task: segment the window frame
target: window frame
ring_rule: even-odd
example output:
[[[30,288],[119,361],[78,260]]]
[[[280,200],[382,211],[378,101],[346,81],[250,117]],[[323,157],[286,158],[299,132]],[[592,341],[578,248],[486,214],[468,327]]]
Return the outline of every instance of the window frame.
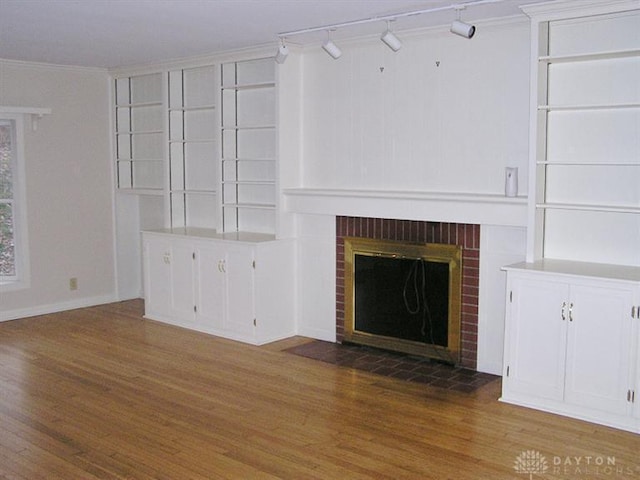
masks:
[[[30,268],[28,242],[26,193],[25,177],[24,132],[25,114],[4,112],[0,108],[0,120],[13,123],[14,129],[14,155],[12,159],[13,194],[12,201],[12,211],[14,227],[15,263],[15,276],[0,276],[0,292],[14,291],[30,287]]]

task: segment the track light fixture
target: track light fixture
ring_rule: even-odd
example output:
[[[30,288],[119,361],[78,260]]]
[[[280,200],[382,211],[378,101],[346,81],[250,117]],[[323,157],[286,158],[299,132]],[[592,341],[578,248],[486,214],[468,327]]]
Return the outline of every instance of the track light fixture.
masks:
[[[331,40],[330,35],[330,31],[327,31],[328,38],[322,46],[323,49],[334,59],[338,59],[342,54],[342,52],[336,44]]]
[[[507,0],[473,0],[462,3],[446,5],[442,5],[425,9],[394,13],[389,15],[358,19],[335,24],[306,28],[298,30],[280,33],[278,35],[279,38],[324,31],[333,31],[339,28],[343,28],[376,22],[385,21],[395,21],[402,18],[434,13],[451,10],[456,10],[458,14],[458,18],[451,24],[450,31],[453,33],[469,39],[473,37],[475,33],[475,26],[461,21],[459,12],[467,7],[505,2]],[[402,42],[387,28],[386,32],[380,37],[382,41],[395,51],[399,50],[402,46]],[[325,51],[335,59],[339,58],[342,52],[329,38],[322,46]]]
[[[466,6],[453,6],[457,13],[457,19],[452,22],[450,29],[451,32],[465,38],[470,39],[474,36],[476,28],[474,25],[471,25],[461,21],[460,18],[460,13]]]
[[[289,53],[288,47],[286,45],[283,38],[282,40],[281,38],[281,43],[276,53],[275,58],[276,63],[281,64],[285,62],[287,57]]]
[[[396,52],[402,47],[402,43],[395,35],[390,28],[390,21],[387,21],[387,28],[385,32],[381,37],[381,39],[392,51]]]

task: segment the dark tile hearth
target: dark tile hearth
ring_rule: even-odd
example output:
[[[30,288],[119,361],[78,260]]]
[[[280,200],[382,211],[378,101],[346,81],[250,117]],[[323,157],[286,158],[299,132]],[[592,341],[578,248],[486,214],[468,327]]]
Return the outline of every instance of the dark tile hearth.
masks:
[[[386,351],[370,347],[351,345],[316,340],[285,350],[290,353],[336,365],[370,372],[381,375],[465,393],[471,393],[481,387],[500,378],[497,376],[479,372],[460,367],[456,367],[428,359],[406,354]]]

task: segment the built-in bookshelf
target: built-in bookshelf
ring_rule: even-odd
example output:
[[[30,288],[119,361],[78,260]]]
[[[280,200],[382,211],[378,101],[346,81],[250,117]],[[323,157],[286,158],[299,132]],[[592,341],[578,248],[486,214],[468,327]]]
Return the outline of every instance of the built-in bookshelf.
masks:
[[[217,225],[217,189],[218,179],[216,103],[217,98],[216,77],[218,69],[214,66],[204,66],[170,71],[168,75],[168,107],[169,135],[168,162],[170,223],[172,227],[195,227],[216,229]]]
[[[159,73],[117,78],[115,82],[115,152],[117,188],[122,191],[145,194],[162,194],[164,189],[165,155],[164,141],[165,135],[163,88],[163,75]]]
[[[233,231],[251,231],[261,233],[275,233],[276,128],[275,121],[275,66],[272,58],[256,60],[225,63],[221,65],[221,188],[222,230],[226,232]]]
[[[535,142],[533,204],[532,223],[534,239],[531,259],[546,258],[640,266],[640,134],[640,43],[636,28],[640,21],[640,13],[631,11],[539,22],[538,40]]]

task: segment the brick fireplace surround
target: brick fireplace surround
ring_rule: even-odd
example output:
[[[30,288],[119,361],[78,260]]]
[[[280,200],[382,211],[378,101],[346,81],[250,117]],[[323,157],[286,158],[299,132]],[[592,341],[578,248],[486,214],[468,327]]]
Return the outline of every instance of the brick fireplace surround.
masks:
[[[441,243],[461,246],[463,259],[462,274],[461,339],[461,366],[475,370],[477,366],[478,297],[479,281],[480,225],[417,221],[352,217],[336,217],[336,341],[343,342],[344,323],[344,260],[344,237],[370,238],[419,243]]]

